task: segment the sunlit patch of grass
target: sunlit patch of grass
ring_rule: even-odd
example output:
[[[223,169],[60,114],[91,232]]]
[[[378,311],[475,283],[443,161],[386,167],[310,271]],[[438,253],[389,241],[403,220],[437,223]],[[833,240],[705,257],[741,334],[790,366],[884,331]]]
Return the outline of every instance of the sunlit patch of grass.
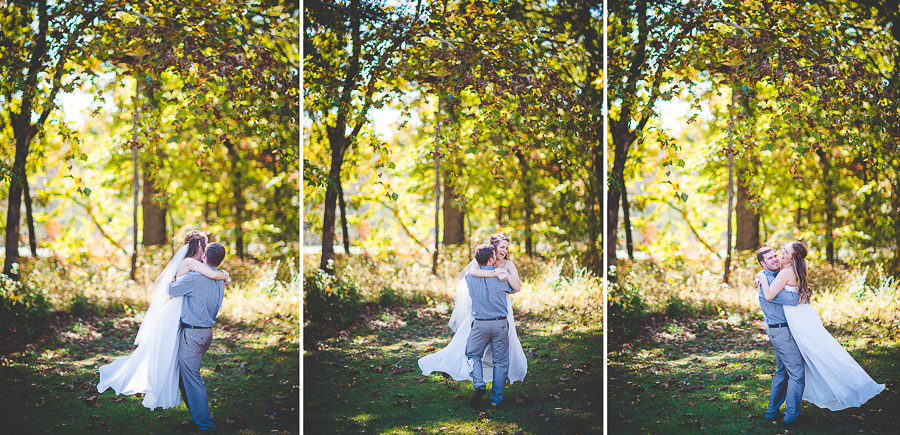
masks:
[[[616,344],[610,354],[609,414],[621,417],[610,421],[610,433],[779,433],[780,425],[762,419],[775,366],[774,354],[762,329],[745,321],[734,322],[722,317],[700,317],[696,322],[652,317],[652,327],[642,336],[629,342]],[[804,402],[802,414],[807,423],[791,432],[797,434],[866,432],[871,433],[898,433],[898,420],[886,409],[897,409],[898,395],[890,389],[900,373],[893,357],[900,346],[900,333],[877,323],[866,323],[868,329],[842,330],[843,334],[836,337],[877,382],[888,382],[888,389],[861,407],[837,412],[826,411]],[[681,328],[689,333],[673,336],[672,331]],[[707,324],[702,329],[698,326],[702,321]]]

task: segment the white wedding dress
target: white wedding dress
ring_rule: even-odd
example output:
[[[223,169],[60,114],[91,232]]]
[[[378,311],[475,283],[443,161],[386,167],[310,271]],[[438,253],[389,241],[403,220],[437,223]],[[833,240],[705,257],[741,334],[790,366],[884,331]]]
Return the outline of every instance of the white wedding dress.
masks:
[[[784,305],[784,313],[794,339],[804,359],[805,387],[802,399],[814,404],[818,407],[836,411],[852,407],[858,407],[885,389],[885,385],[876,383],[841,345],[824,327],[815,309],[809,303],[796,306]],[[796,293],[797,287],[786,286],[783,291]]]
[[[118,358],[112,363],[99,367],[100,379],[97,389],[101,393],[109,388],[113,388],[117,395],[145,394],[141,405],[151,409],[159,407],[166,408],[180,405],[179,377],[180,373],[177,362],[178,342],[178,334],[183,296],[170,299],[168,292],[169,286],[189,248],[185,246],[180,249],[154,282],[152,287],[153,297],[136,337],[135,342],[138,347],[129,355]]]
[[[455,333],[450,342],[446,347],[434,353],[424,356],[417,361],[423,375],[428,375],[434,372],[445,372],[455,380],[459,381],[472,380],[470,375],[465,352],[468,339],[474,319],[471,313],[471,300],[466,283],[465,276],[477,264],[474,259],[460,273],[455,279],[456,287],[454,298],[455,305],[448,324]],[[508,313],[507,318],[509,325],[509,368],[508,377],[510,384],[524,379],[527,373],[527,359],[517,336],[513,314],[511,298],[507,295],[507,305]],[[493,377],[492,350],[490,344],[485,350],[482,360],[484,381],[490,383]]]

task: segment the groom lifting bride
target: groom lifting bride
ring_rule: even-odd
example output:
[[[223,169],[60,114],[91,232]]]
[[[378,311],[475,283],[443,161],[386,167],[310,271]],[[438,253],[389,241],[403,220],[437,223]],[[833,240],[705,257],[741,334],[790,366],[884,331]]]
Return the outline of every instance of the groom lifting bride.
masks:
[[[475,390],[470,402],[470,406],[477,406],[486,391],[486,385],[483,378],[482,356],[487,346],[491,345],[493,365],[492,390],[490,401],[493,406],[498,406],[502,403],[505,384],[509,369],[509,324],[507,320],[508,311],[506,301],[506,294],[516,292],[508,282],[509,274],[502,270],[496,277],[479,277],[469,274],[465,278],[472,302],[472,314],[474,318],[471,331],[467,341],[465,354]],[[476,248],[475,258],[481,270],[493,270],[496,257],[495,249],[489,245],[481,245]]]
[[[215,430],[209,410],[205,385],[199,374],[202,357],[209,348],[212,338],[211,328],[222,304],[225,284],[231,282],[228,273],[218,268],[225,255],[224,245],[209,242],[205,233],[194,230],[185,235],[184,243],[152,285],[153,300],[146,312],[135,340],[137,347],[133,352],[99,368],[100,380],[97,388],[100,393],[111,387],[118,395],[145,394],[141,404],[150,409],[174,407],[180,405],[182,397],[197,427],[204,431]]]
[[[455,280],[454,308],[448,323],[454,334],[449,344],[442,349],[419,359],[418,364],[424,376],[437,372],[458,381],[471,381],[475,390],[469,405],[477,407],[486,391],[485,379],[493,380],[491,402],[496,407],[502,403],[505,384],[507,380],[511,383],[523,380],[527,373],[527,360],[516,332],[511,299],[508,295],[520,291],[521,283],[516,266],[509,258],[510,237],[497,233],[490,236],[489,244],[476,247],[475,257],[458,275]]]
[[[884,384],[877,384],[824,327],[815,309],[810,304],[814,292],[808,276],[807,248],[801,241],[791,241],[784,246],[779,257],[771,247],[759,248],[756,259],[763,268],[756,276],[760,304],[768,330],[768,335],[775,351],[776,371],[773,375],[768,406],[765,413],[765,419],[783,418],[782,426],[789,427],[797,426],[802,400],[833,411],[860,406],[885,389]],[[785,404],[785,412],[780,414],[781,404]]]

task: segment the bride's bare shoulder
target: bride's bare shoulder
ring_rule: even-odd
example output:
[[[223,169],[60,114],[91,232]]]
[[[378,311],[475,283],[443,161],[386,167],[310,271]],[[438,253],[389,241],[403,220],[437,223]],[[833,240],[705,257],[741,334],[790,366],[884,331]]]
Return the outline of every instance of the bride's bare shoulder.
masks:
[[[503,268],[509,270],[516,270],[516,266],[515,265],[511,260],[505,259],[504,259],[502,263],[500,263],[497,267]]]

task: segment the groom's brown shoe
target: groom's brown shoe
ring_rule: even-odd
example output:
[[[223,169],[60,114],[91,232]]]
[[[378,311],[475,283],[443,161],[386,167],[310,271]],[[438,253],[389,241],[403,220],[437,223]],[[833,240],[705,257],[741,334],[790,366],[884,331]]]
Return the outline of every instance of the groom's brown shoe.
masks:
[[[481,400],[481,397],[485,394],[486,390],[486,388],[484,387],[480,387],[475,390],[469,404],[471,407],[475,407],[479,405]]]

